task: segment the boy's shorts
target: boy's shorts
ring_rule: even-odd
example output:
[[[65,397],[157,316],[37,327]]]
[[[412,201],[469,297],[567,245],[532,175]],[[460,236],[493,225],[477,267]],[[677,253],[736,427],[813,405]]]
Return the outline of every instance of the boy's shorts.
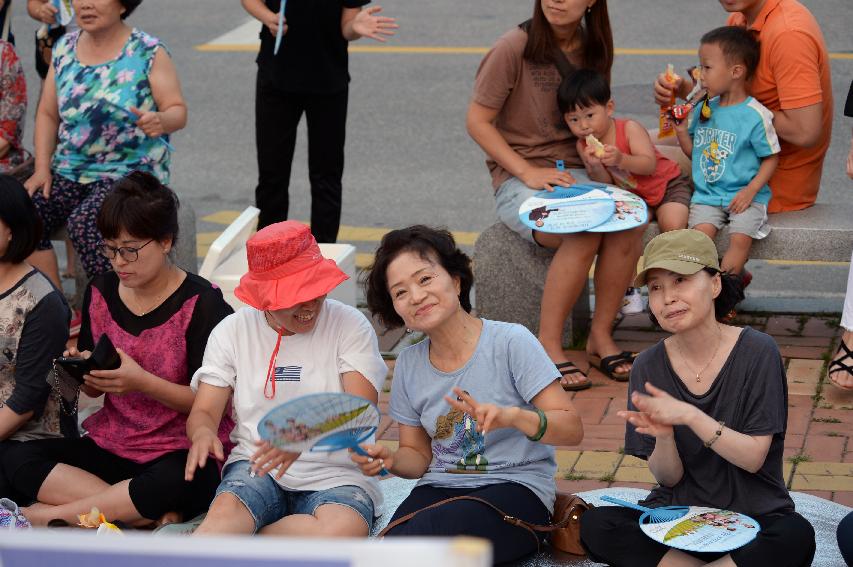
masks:
[[[232,462],[224,468],[222,481],[216,491],[216,496],[222,493],[230,493],[243,503],[253,518],[256,532],[265,526],[275,522],[288,515],[297,514],[313,514],[318,507],[327,504],[335,504],[350,508],[357,512],[367,524],[368,532],[371,530],[374,518],[374,505],[367,492],[358,486],[346,485],[318,491],[305,491],[289,490],[280,486],[270,474],[253,477],[250,472],[250,463],[246,460]]]
[[[700,204],[691,204],[688,225],[691,229],[701,224],[710,224],[721,230],[728,223],[730,233],[745,234],[756,240],[762,239],[770,234],[771,228],[767,221],[767,205],[754,202],[744,212],[736,214],[730,213],[722,207]]]
[[[674,178],[667,183],[664,195],[661,201],[656,207],[669,203],[681,203],[689,208],[693,192],[693,185],[692,178],[688,175],[683,174]]]
[[[495,195],[497,216],[499,220],[530,243],[539,245],[534,239],[532,229],[522,223],[519,217],[519,210],[523,202],[541,190],[532,189],[524,184],[518,177],[511,177],[500,185]],[[581,183],[590,181],[585,169],[567,169],[577,182]]]

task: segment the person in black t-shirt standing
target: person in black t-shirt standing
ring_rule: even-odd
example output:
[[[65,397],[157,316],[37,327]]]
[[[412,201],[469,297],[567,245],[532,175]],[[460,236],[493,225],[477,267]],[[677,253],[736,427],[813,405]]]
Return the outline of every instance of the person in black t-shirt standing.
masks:
[[[383,42],[398,27],[394,18],[380,16],[381,7],[361,8],[371,0],[291,0],[285,3],[284,34],[278,53],[274,52],[281,0],[241,0],[245,10],[264,24],[260,34],[261,46],[257,59],[258,69],[256,88],[256,142],[259,174],[255,201],[260,211],[258,228],[288,219],[288,189],[298,123],[305,112],[308,129],[309,176],[311,188],[311,228],[317,242],[335,242],[340,224],[346,119],[348,98],[348,42],[367,37]]]

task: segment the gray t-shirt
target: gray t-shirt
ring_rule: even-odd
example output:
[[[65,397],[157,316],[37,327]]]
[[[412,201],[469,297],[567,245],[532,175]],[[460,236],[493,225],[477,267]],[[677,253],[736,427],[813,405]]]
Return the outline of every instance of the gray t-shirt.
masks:
[[[734,431],[753,436],[772,435],[769,451],[761,469],[753,474],[727,461],[710,449],[687,426],[675,426],[675,442],[684,467],[684,477],[672,488],[656,487],[645,502],[653,507],[665,505],[688,505],[717,507],[756,516],[794,512],[794,506],[785,486],[782,470],[783,450],[787,419],[787,382],[781,355],[773,339],[764,333],[745,327],[710,390],[701,396],[692,394],[673,370],[666,352],[663,340],[640,355],[634,363],[630,379],[628,410],[636,409],[630,401],[630,393],[636,390],[643,392],[643,383],[650,382],[676,398],[691,404]],[[655,438],[636,433],[634,426],[627,424],[625,440],[625,453],[646,459],[651,455],[655,445]]]
[[[549,510],[553,509],[555,494],[554,475],[556,471],[555,452],[552,446],[528,440],[522,432],[513,428],[498,429],[483,435],[476,431],[476,423],[471,416],[454,409],[442,397],[453,394],[451,388],[458,387],[468,392],[475,400],[509,407],[534,408],[530,402],[538,393],[557,379],[559,374],[537,339],[523,326],[484,319],[482,331],[473,355],[463,367],[451,373],[442,372],[433,367],[429,359],[429,338],[402,351],[395,365],[390,407],[392,417],[401,424],[425,429],[432,441],[433,460],[418,484],[454,488],[474,488],[496,483],[515,482],[532,490]]]

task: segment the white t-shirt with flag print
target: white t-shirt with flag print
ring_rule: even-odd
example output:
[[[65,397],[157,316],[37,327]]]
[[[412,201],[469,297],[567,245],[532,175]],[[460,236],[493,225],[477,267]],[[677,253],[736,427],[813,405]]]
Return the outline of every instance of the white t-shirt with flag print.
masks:
[[[199,382],[232,389],[235,426],[230,439],[236,444],[225,464],[249,459],[256,449],[255,441],[259,439],[257,428],[259,421],[271,410],[286,401],[306,394],[343,391],[340,374],[351,371],[360,372],[379,391],[387,375],[387,367],[380,354],[376,335],[368,319],[357,309],[331,299],[326,299],[312,332],[283,336],[275,364],[276,394],[274,399],[267,399],[263,392],[269,361],[275,347],[277,334],[266,322],[263,312],[247,306],[222,320],[210,334],[201,367],[194,374],[191,386],[197,391]],[[306,491],[323,490],[346,485],[362,487],[372,498],[377,515],[381,512],[382,496],[375,479],[364,476],[351,460],[346,450],[331,452],[303,452],[278,482],[285,489]]]

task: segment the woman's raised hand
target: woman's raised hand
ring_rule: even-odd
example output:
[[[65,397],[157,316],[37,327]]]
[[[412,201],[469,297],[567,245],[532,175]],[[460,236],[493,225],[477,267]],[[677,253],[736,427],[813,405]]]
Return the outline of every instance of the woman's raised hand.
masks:
[[[634,425],[638,433],[655,437],[656,438],[671,437],[675,434],[671,425],[662,424],[653,420],[649,415],[643,412],[620,410],[617,415]]]
[[[195,469],[205,467],[209,455],[213,455],[218,461],[224,461],[225,457],[223,445],[215,433],[208,429],[203,428],[196,433],[191,441],[192,445],[188,453],[185,469],[185,480],[189,482],[193,480]]]
[[[519,177],[524,184],[533,189],[544,189],[552,192],[554,186],[569,186],[575,183],[575,179],[569,172],[560,170],[556,168],[538,167],[531,167],[520,175]]]
[[[648,395],[636,391],[632,393],[631,401],[640,412],[619,412],[620,416],[624,417],[630,421],[630,414],[636,414],[640,413],[646,415],[644,423],[650,427],[682,425],[686,425],[696,414],[699,410],[693,405],[677,400],[664,391],[647,382],[645,386]],[[632,420],[632,424],[637,425]],[[651,435],[654,433],[646,433]]]
[[[162,136],[166,133],[162,122],[160,113],[153,111],[143,111],[135,107],[131,107],[130,109],[138,118],[136,124],[146,135],[146,136],[154,138]]]
[[[292,463],[296,461],[301,454],[297,452],[286,452],[272,445],[267,441],[260,440],[255,442],[258,448],[251,458],[251,469],[256,475],[261,476],[266,475],[277,467],[280,468],[274,477],[279,480],[284,474]]]
[[[112,370],[92,370],[90,374],[84,376],[85,384],[99,391],[120,395],[126,393],[144,390],[147,383],[153,376],[145,370],[129,355],[121,349],[116,349],[121,361],[119,368]]]
[[[360,11],[355,17],[352,23],[352,30],[362,37],[368,37],[377,41],[386,42],[386,36],[391,36],[395,35],[395,30],[400,27],[395,23],[397,19],[376,15],[382,10],[381,6],[374,6]]]
[[[364,475],[369,476],[377,476],[383,469],[390,470],[394,463],[395,454],[386,446],[379,444],[361,445],[361,449],[365,451],[368,455],[361,455],[350,449],[350,457],[352,461],[358,465]]]
[[[454,408],[470,415],[477,423],[477,431],[484,434],[496,429],[512,427],[515,416],[521,411],[519,407],[503,407],[488,403],[479,403],[469,394],[460,388],[456,387],[452,391],[458,397],[445,396],[444,399]]]

